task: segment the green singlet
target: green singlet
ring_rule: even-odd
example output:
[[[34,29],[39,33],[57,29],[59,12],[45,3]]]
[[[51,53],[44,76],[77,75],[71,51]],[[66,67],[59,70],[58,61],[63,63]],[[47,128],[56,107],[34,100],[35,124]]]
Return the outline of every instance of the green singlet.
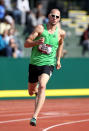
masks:
[[[35,66],[49,65],[55,65],[56,63],[56,53],[58,46],[59,42],[58,44],[58,27],[56,27],[56,29],[54,33],[52,34],[49,33],[47,29],[47,25],[46,24],[42,25],[44,26],[44,30],[40,36],[41,37],[38,37],[34,40],[37,40],[41,38],[42,37],[44,37],[45,41],[44,39],[44,43],[52,46],[52,52],[49,54],[45,54],[39,51],[38,49],[38,45],[33,47],[32,50],[30,61],[30,64],[37,65]]]

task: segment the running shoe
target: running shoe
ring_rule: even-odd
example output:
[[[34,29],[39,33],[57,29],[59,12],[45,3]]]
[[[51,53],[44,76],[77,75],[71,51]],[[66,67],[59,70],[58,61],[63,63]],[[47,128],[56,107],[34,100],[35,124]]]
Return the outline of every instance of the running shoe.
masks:
[[[33,117],[30,121],[30,125],[35,126],[36,126],[36,119],[34,118]]]

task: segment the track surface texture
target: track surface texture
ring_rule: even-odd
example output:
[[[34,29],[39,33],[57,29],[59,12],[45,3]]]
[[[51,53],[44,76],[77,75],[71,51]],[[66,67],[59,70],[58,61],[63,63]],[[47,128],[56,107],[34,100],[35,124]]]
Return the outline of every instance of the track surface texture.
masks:
[[[89,98],[76,98],[72,99],[46,99],[45,103],[38,117],[37,122],[37,126],[35,127],[30,126],[29,123],[31,118],[33,114],[34,108],[34,100],[29,99],[27,100],[1,100],[0,103],[0,131],[89,131]]]

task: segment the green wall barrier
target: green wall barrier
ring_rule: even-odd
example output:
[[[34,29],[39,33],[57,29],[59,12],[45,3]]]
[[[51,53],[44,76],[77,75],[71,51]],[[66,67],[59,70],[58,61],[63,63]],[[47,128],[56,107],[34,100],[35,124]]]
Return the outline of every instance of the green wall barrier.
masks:
[[[21,59],[5,58],[0,58],[0,90],[16,90],[25,89],[27,88],[27,84],[28,70],[29,59]]]
[[[55,69],[51,78],[48,83],[47,88],[48,89],[70,89],[85,88],[89,88],[89,58],[66,58],[61,60],[62,66],[63,67],[59,70],[57,70]],[[21,58],[17,59],[9,58],[0,58],[0,90],[23,90],[27,89],[28,77],[28,72],[29,58]]]
[[[48,84],[48,88],[56,89],[60,88],[61,89],[70,89],[85,88],[89,88],[89,58],[65,58],[67,59],[62,59],[61,64],[62,62],[62,67],[59,71],[55,70],[54,71],[53,75],[49,83]]]

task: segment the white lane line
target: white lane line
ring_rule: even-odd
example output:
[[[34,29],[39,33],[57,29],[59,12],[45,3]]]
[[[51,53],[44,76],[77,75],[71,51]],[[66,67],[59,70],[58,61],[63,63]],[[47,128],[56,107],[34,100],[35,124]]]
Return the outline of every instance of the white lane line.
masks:
[[[80,116],[89,115],[88,111],[87,113],[79,113],[75,114],[67,113],[63,112],[65,113],[57,112],[52,113],[54,112],[43,112],[45,113],[40,113],[46,116],[49,116],[54,115],[52,116],[59,115],[57,116],[62,117],[66,116],[64,117],[69,116]]]
[[[86,115],[89,115],[89,113],[69,114],[68,116],[86,116]],[[67,115],[66,116],[67,116]]]
[[[40,117],[37,118],[39,119],[43,119],[47,118],[60,117],[64,117],[71,116],[69,117],[74,116],[80,116],[89,115],[89,113],[85,113],[75,114],[70,114],[64,113],[66,114],[62,113],[64,114],[61,114],[57,115],[59,114],[53,115],[55,114],[52,115]],[[26,118],[24,119],[20,119],[10,120],[4,121],[0,121],[0,124],[8,123],[17,122],[28,120],[32,119],[30,118]],[[23,114],[22,112],[20,115]],[[14,114],[9,114],[12,115]],[[15,113],[14,116],[16,115]],[[30,114],[32,114],[31,112]],[[19,115],[18,113],[17,115]],[[25,113],[24,114],[25,116]],[[28,114],[28,113],[27,112],[27,114]],[[42,112],[42,114],[43,114],[43,113]],[[8,115],[8,114],[7,113],[7,115]]]
[[[25,118],[27,119],[20,119],[12,120],[4,121],[0,121],[0,124],[9,123],[18,122],[28,120],[30,120],[30,118]]]
[[[85,113],[81,113],[73,114],[65,112],[64,113],[58,112],[41,112],[42,115],[47,116],[56,116],[59,115],[57,116],[62,117],[66,116],[64,117],[69,116],[79,116],[82,115],[80,116],[89,115],[89,112]],[[29,115],[33,113],[31,112],[29,113],[16,113],[4,114],[0,114],[0,117],[5,117],[12,116],[16,116]]]
[[[24,118],[26,119],[22,119],[10,120],[4,121],[0,121],[0,124],[9,123],[18,122],[28,120],[32,119],[30,118]],[[50,116],[38,117],[40,119],[51,118],[56,117],[60,117],[58,115],[56,116]]]
[[[63,123],[51,126],[42,130],[43,131],[47,131],[53,128],[66,125],[78,123],[85,122],[89,121],[89,119],[87,119],[83,120],[75,121]]]
[[[29,115],[33,113],[14,113],[12,114],[4,114],[2,115],[1,113],[0,117],[5,117],[12,116],[16,116]]]

